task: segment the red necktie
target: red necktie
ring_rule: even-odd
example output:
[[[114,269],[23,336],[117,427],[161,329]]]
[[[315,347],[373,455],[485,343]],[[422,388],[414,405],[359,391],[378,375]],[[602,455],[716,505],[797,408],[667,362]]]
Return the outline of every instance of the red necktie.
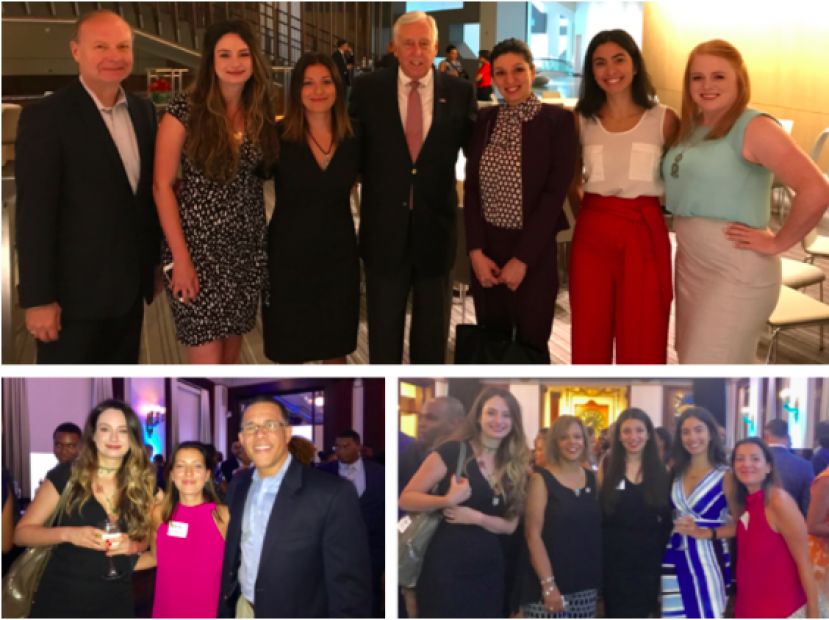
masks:
[[[408,99],[406,125],[405,130],[407,143],[412,162],[416,162],[423,140],[423,116],[421,98],[419,94],[420,81],[414,80],[409,83],[410,89]]]

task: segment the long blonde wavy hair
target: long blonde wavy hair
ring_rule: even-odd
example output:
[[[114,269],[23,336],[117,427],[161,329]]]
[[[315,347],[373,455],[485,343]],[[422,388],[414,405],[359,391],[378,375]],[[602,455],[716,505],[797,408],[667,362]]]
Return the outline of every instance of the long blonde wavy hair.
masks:
[[[116,475],[118,494],[117,509],[119,517],[126,526],[126,533],[134,540],[144,540],[151,533],[151,509],[155,501],[156,480],[155,469],[150,463],[143,445],[143,433],[140,420],[132,408],[120,400],[110,399],[100,402],[88,415],[84,428],[80,454],[72,469],[70,480],[73,484],[67,503],[67,513],[77,510],[94,496],[92,486],[94,476],[98,469],[98,453],[94,438],[98,419],[105,410],[114,409],[123,413],[128,428],[129,448]]]
[[[524,433],[520,406],[517,400],[509,391],[494,387],[489,387],[482,390],[474,402],[457,437],[460,440],[466,440],[481,445],[481,418],[485,404],[494,397],[501,397],[508,406],[512,423],[509,435],[502,440],[495,454],[495,471],[492,479],[494,491],[504,493],[506,505],[506,516],[510,517],[522,514],[526,500],[527,470],[531,456]],[[475,458],[473,454],[469,456],[468,462]]]

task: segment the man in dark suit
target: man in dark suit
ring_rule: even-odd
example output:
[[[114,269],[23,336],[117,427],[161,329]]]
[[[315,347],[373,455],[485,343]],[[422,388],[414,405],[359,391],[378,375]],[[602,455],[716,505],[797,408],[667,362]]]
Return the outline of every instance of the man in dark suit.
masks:
[[[803,458],[791,452],[789,448],[788,422],[781,419],[773,419],[765,424],[763,438],[773,454],[774,465],[783,487],[795,500],[804,516],[807,512],[810,499],[810,488],[814,476],[811,464]]]
[[[256,467],[236,474],[228,489],[227,502],[231,515],[226,540],[218,611],[220,617],[302,618],[307,617],[368,617],[371,609],[370,563],[367,535],[354,485],[303,465],[291,457],[288,448],[291,430],[286,412],[278,402],[265,397],[254,400],[245,410],[238,437]]]
[[[346,479],[353,484],[358,493],[361,512],[367,529],[372,568],[372,584],[373,588],[372,617],[382,617],[383,600],[382,577],[384,570],[385,546],[384,522],[385,494],[385,468],[374,461],[361,459],[361,437],[356,431],[349,429],[338,434],[335,440],[335,452],[338,460],[320,465],[319,469]]]
[[[337,68],[343,83],[346,88],[350,87],[351,83],[351,72],[353,69],[353,59],[348,42],[344,39],[339,39],[336,44],[337,48],[332,54],[332,58]]]
[[[131,28],[120,16],[108,11],[94,11],[80,18],[70,48],[79,69],[79,80],[51,96],[25,108],[20,118],[17,145],[17,243],[20,271],[19,302],[25,310],[26,329],[37,341],[38,363],[137,363],[144,302],[153,300],[161,235],[152,194],[152,174],[156,119],[152,103],[125,92],[120,83],[130,75],[133,65]]]
[[[455,168],[458,152],[468,141],[477,108],[472,83],[435,72],[432,65],[437,52],[437,29],[433,18],[417,10],[401,16],[394,25],[395,50],[400,69],[375,71],[356,81],[350,98],[351,114],[358,119],[363,131],[362,168],[363,181],[359,240],[365,268],[370,363],[401,363],[403,352],[403,337],[407,300],[412,293],[410,356],[411,363],[444,363],[451,305],[451,271],[455,256],[457,207]]]

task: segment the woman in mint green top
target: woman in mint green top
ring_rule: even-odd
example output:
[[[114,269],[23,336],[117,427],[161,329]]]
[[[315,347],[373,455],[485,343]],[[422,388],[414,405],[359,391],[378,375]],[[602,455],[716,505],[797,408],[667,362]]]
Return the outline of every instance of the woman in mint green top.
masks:
[[[780,266],[778,255],[796,243],[817,224],[829,203],[829,184],[818,169],[773,118],[746,107],[750,98],[749,76],[739,51],[726,41],[714,40],[700,44],[690,53],[684,76],[681,128],[677,140],[663,160],[662,171],[666,186],[667,208],[675,214],[674,225],[678,244],[675,270],[676,326],[676,347],[680,363],[755,363],[757,343],[779,296]],[[787,220],[776,233],[768,229],[771,181],[774,174],[796,193]]]

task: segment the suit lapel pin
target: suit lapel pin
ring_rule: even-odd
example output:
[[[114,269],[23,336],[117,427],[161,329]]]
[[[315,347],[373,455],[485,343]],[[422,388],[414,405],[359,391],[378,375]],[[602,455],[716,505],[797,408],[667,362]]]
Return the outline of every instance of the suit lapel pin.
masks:
[[[447,103],[447,100],[444,98],[439,98],[439,103],[443,104]]]

